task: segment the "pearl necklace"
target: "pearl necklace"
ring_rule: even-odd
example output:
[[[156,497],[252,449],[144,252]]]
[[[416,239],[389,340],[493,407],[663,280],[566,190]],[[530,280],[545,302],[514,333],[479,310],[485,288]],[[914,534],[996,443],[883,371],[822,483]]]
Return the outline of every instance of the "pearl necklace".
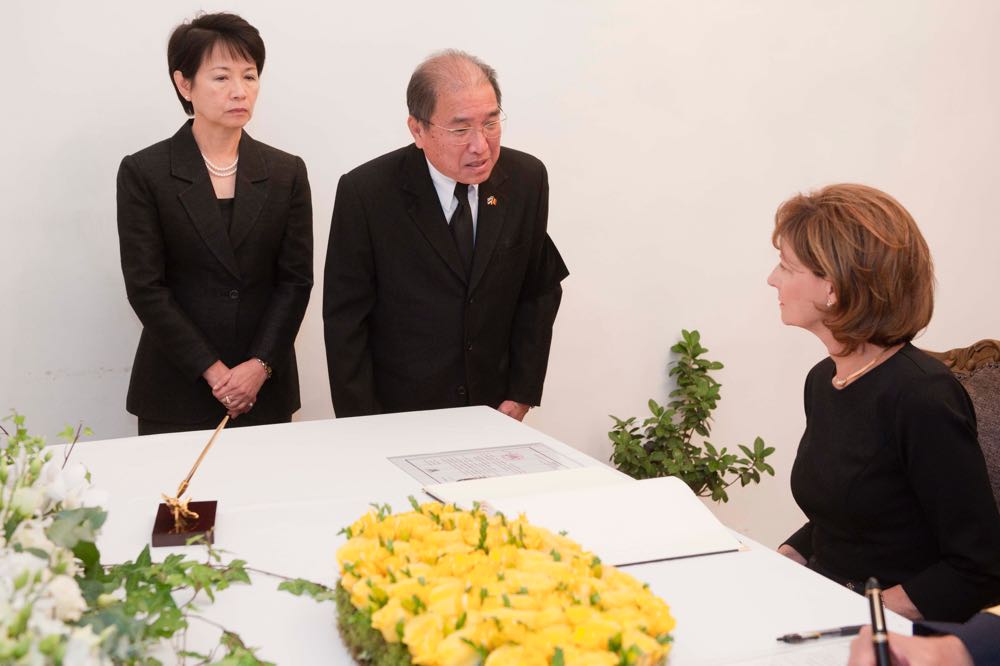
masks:
[[[238,155],[231,165],[225,167],[215,166],[202,152],[202,156],[208,170],[212,175],[223,178],[233,176],[236,172],[239,159]]]
[[[892,347],[892,346],[884,348],[876,357],[856,371],[841,379],[835,376],[832,381],[837,388],[843,388],[848,384],[872,368]]]

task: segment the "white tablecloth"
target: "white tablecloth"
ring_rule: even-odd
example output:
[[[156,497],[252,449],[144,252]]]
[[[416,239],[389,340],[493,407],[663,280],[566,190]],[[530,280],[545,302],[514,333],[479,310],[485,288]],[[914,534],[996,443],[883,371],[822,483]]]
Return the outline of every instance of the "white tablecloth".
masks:
[[[345,540],[336,532],[365,512],[371,502],[390,503],[396,510],[408,510],[408,494],[428,502],[416,481],[386,459],[392,456],[536,442],[542,442],[587,466],[602,463],[489,408],[456,409],[234,429],[222,432],[191,484],[189,495],[195,500],[219,500],[215,545],[253,567],[333,585],[336,579],[335,551]],[[670,663],[678,665],[726,664],[760,658],[766,663],[804,662],[810,649],[779,644],[775,637],[789,632],[863,623],[868,618],[867,600],[747,539],[747,551],[641,565],[626,569],[668,602],[677,621]],[[161,492],[173,493],[208,439],[208,431],[79,443],[72,457],[90,468],[96,486],[110,491],[109,516],[99,543],[103,560],[110,563],[133,559],[148,542]],[[276,591],[278,580],[255,575],[253,586],[226,589],[204,614],[235,631],[264,658],[286,666],[352,663],[336,631],[334,606]],[[670,529],[668,507],[637,507],[664,529]],[[176,551],[200,556],[204,548],[154,549],[154,559]],[[909,634],[909,623],[889,612],[890,629]],[[215,639],[208,626],[197,625],[189,640]]]

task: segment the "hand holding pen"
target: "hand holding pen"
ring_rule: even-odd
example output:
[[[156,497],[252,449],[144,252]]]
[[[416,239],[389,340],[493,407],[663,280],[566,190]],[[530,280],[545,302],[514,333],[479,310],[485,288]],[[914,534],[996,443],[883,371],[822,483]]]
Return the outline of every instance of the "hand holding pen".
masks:
[[[892,666],[973,666],[973,661],[970,654],[962,642],[956,636],[918,637],[890,633],[890,656]],[[872,646],[872,632],[870,626],[864,626],[856,638],[852,641],[848,666],[876,666],[875,656]]]
[[[872,577],[865,584],[865,594],[869,601],[871,620],[871,629],[872,645],[876,666],[891,666],[888,639],[888,634],[886,629],[883,603],[880,584],[876,578]]]

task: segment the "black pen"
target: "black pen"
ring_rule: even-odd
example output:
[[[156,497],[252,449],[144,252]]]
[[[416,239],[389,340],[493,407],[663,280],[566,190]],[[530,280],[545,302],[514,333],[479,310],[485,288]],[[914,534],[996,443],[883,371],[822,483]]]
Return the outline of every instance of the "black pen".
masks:
[[[793,644],[826,637],[833,637],[852,636],[858,634],[864,625],[851,625],[848,626],[798,633],[787,634],[777,638],[778,641]]]
[[[888,639],[885,623],[882,593],[879,582],[876,578],[872,577],[867,580],[865,587],[865,593],[869,600],[871,618],[872,638],[876,661],[876,666],[890,666]]]

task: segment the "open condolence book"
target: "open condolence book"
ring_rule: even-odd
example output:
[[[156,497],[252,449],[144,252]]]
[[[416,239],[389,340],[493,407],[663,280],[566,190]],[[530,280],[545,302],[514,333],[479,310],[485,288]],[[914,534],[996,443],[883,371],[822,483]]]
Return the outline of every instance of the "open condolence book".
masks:
[[[619,566],[739,550],[741,543],[711,512],[683,481],[672,476],[637,481],[610,468],[594,466],[547,472],[480,479],[425,486],[424,490],[437,499],[468,509],[477,500],[487,509],[514,516],[524,512],[532,524],[563,532],[609,564]]]

